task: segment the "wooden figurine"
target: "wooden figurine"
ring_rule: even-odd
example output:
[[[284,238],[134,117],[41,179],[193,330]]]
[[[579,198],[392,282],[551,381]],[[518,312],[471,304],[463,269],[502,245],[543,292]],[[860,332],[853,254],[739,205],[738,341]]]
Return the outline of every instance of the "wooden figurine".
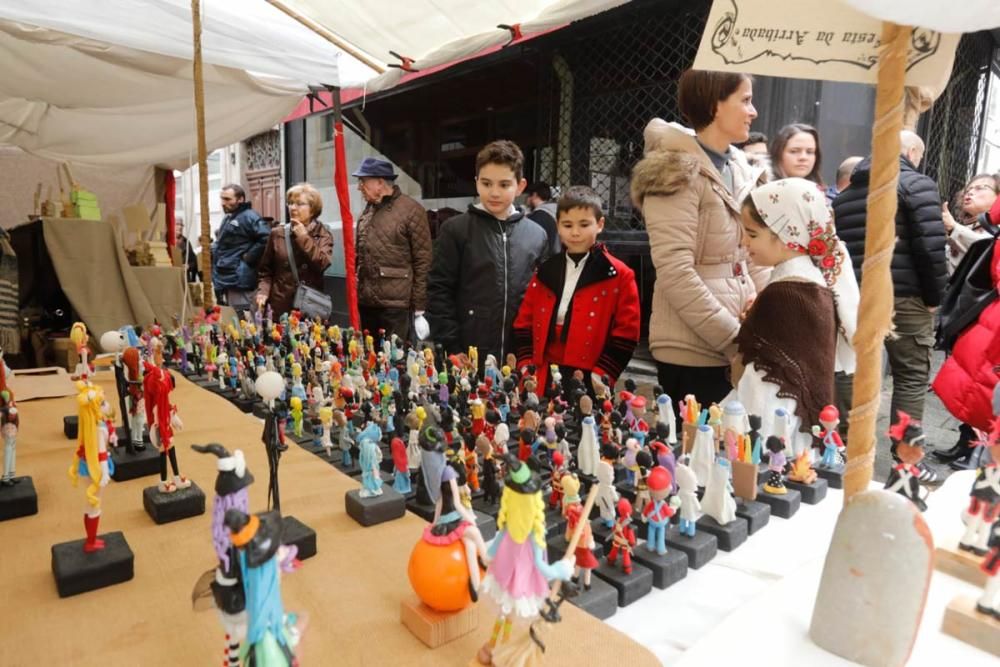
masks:
[[[146,420],[149,425],[150,438],[153,445],[160,451],[160,475],[159,492],[164,493],[171,493],[191,486],[191,481],[179,473],[176,450],[173,444],[173,435],[183,427],[175,405],[171,403],[170,397],[174,387],[173,377],[163,365],[163,345],[158,337],[151,340],[153,362],[144,361],[143,392]],[[167,464],[168,458],[174,479],[169,478],[167,472]]]
[[[625,498],[620,498],[616,505],[617,517],[613,524],[611,536],[611,547],[607,557],[608,564],[614,566],[620,552],[622,556],[622,566],[624,574],[632,574],[632,551],[637,542],[634,530],[631,526],[632,518],[632,504]]]
[[[697,493],[697,479],[690,467],[683,463],[678,462],[676,466],[676,480],[680,502],[679,533],[693,538],[696,533],[696,522],[700,516],[701,508]]]
[[[3,353],[0,349],[0,434],[3,438],[4,444],[4,463],[3,474],[0,478],[0,485],[10,487],[22,481],[16,475],[15,469],[16,463],[16,443],[19,427],[19,416],[13,392],[7,385],[6,376],[6,365],[3,359]]]
[[[784,495],[788,492],[784,484],[784,469],[786,462],[785,449],[785,445],[780,437],[771,435],[767,439],[766,445],[768,452],[768,465],[769,475],[763,487],[766,492],[776,495]]]
[[[813,426],[813,435],[821,440],[823,448],[822,458],[819,465],[830,469],[840,463],[845,447],[837,429],[840,423],[839,409],[832,405],[827,405],[821,411],[819,415],[820,426]]]
[[[668,500],[673,484],[672,477],[667,469],[661,466],[656,466],[650,471],[648,481],[651,498],[645,505],[636,505],[642,507],[642,521],[648,524],[648,530],[646,544],[648,549],[662,555],[666,553],[665,534],[670,520],[680,506],[681,500],[675,497]]]
[[[959,544],[960,549],[980,555],[986,555],[990,531],[990,526],[997,523],[1000,518],[1000,462],[1000,415],[994,421],[986,443],[990,454],[991,463],[981,466],[977,471],[970,494],[969,506],[963,513],[962,517],[966,527]]]
[[[76,486],[80,477],[89,482],[85,492],[87,507],[84,516],[86,539],[83,546],[83,552],[90,553],[103,549],[105,542],[97,537],[102,507],[101,502],[102,490],[110,483],[110,476],[113,471],[108,447],[109,443],[109,435],[103,417],[104,394],[101,388],[81,380],[76,383],[78,411],[78,446],[68,473],[73,485]]]
[[[905,412],[897,411],[898,421],[891,426],[888,434],[892,442],[896,454],[900,462],[893,466],[886,481],[885,489],[902,495],[914,503],[921,512],[926,510],[926,503],[920,492],[920,471],[917,465],[924,457],[923,443],[924,435],[920,424],[912,420]]]

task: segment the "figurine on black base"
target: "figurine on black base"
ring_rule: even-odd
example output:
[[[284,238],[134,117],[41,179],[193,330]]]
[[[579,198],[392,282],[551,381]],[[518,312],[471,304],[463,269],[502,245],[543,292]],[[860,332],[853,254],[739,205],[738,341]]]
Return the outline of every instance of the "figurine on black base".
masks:
[[[818,426],[813,426],[813,435],[821,439],[823,447],[823,454],[819,465],[828,468],[832,468],[838,464],[843,453],[846,449],[837,429],[840,423],[839,411],[834,405],[826,405],[819,414],[819,421],[822,428]]]
[[[68,473],[74,487],[81,477],[89,483],[86,490],[86,508],[84,516],[86,539],[82,551],[89,553],[103,549],[105,545],[104,541],[97,538],[101,509],[101,492],[110,483],[111,463],[108,450],[109,436],[103,417],[104,394],[101,388],[79,380],[77,384],[78,424],[78,446]]]
[[[611,464],[602,459],[596,464],[596,475],[598,483],[598,491],[597,502],[600,512],[601,521],[610,529],[615,524],[615,510],[618,494],[614,486],[614,471]]]
[[[631,574],[632,570],[631,554],[636,542],[634,530],[631,526],[632,504],[625,498],[620,498],[617,503],[617,518],[614,524],[610,538],[611,542],[611,548],[606,558],[609,565],[615,565],[619,552],[622,556],[622,566],[624,574]]]
[[[133,453],[145,450],[145,445],[143,433],[147,426],[143,385],[143,365],[139,351],[136,347],[131,346],[122,351],[122,360],[126,372],[127,394],[127,412],[122,414],[123,422],[128,421],[130,441],[127,445],[127,452]]]
[[[697,478],[689,466],[684,463],[677,463],[675,471],[676,480],[680,502],[679,524],[678,529],[680,534],[694,537],[696,533],[696,522],[700,516],[701,508],[697,493]]]
[[[567,521],[565,535],[567,542],[572,539],[572,535],[579,523],[583,522],[582,533],[574,553],[575,559],[574,581],[582,582],[584,591],[591,590],[592,571],[599,566],[599,562],[592,552],[596,545],[589,521],[582,516],[583,506],[580,501],[579,495],[575,495],[576,499],[565,506],[564,514]],[[576,479],[566,475],[567,479]]]
[[[407,456],[407,449],[406,445],[401,438],[395,437],[391,439],[390,447],[393,463],[394,480],[393,485],[394,490],[405,496],[412,492],[412,488]]]
[[[445,459],[445,436],[441,429],[435,426],[427,426],[421,430],[419,437],[421,475],[417,498],[418,502],[425,504],[436,504],[440,497],[441,479],[446,464]]]
[[[15,468],[16,464],[16,443],[19,427],[19,417],[13,392],[7,385],[6,378],[6,369],[2,350],[0,350],[0,434],[3,438],[4,444],[4,465],[3,474],[0,478],[0,485],[11,487],[20,481],[16,476]]]
[[[173,376],[163,367],[162,342],[154,338],[152,342],[154,363],[144,362],[143,390],[146,416],[149,427],[151,441],[160,451],[160,475],[159,492],[170,493],[192,486],[190,480],[180,475],[173,440],[174,431],[183,427],[175,406],[170,401],[170,394],[174,387]],[[167,463],[168,457],[173,474],[172,482],[167,475]]]
[[[924,458],[923,441],[925,436],[919,423],[912,421],[909,415],[902,411],[897,411],[898,421],[891,426],[888,434],[892,442],[893,450],[900,461],[891,469],[884,488],[891,492],[899,493],[915,504],[920,511],[925,511],[927,507],[925,500],[920,493],[920,469],[916,466]]]
[[[966,528],[958,545],[960,549],[981,555],[986,555],[991,525],[997,524],[1000,519],[1000,415],[993,423],[987,442],[991,463],[981,466],[977,471],[970,494],[970,503],[962,515]]]
[[[672,479],[668,470],[661,466],[656,466],[649,473],[648,482],[651,499],[642,508],[642,519],[648,526],[646,545],[648,549],[662,555],[666,554],[666,545],[665,541],[666,529],[672,517],[682,503],[676,496],[667,501],[672,487]]]
[[[118,399],[119,412],[122,418],[122,426],[125,437],[127,450],[130,454],[134,452],[131,435],[131,428],[126,400],[129,392],[129,384],[126,375],[126,368],[122,360],[122,353],[130,346],[123,331],[118,330],[105,332],[101,337],[101,347],[106,351],[114,354],[113,364],[115,376],[116,391]]]
[[[481,487],[483,491],[483,501],[492,506],[499,500],[500,490],[498,479],[498,470],[497,463],[494,457],[493,447],[489,439],[484,434],[477,437],[476,446],[477,453],[482,459],[482,472]]]
[[[982,596],[977,600],[976,608],[978,612],[991,615],[996,619],[1000,621],[1000,575],[1000,536],[1000,522],[995,522],[992,527],[988,545],[990,549],[981,563],[981,569],[986,573],[987,577]]]
[[[267,406],[264,431],[261,438],[267,452],[269,471],[268,494],[268,508],[280,511],[280,495],[278,471],[281,453],[287,446],[283,444],[281,437],[281,427],[276,400],[285,387],[284,379],[276,371],[267,371],[259,376],[256,385],[256,390]]]
[[[358,434],[356,439],[359,444],[360,453],[359,458],[359,463],[362,473],[361,481],[362,488],[359,494],[361,498],[368,498],[380,496],[383,492],[382,487],[383,481],[381,477],[380,466],[382,459],[382,453],[379,443],[381,439],[381,430],[375,422],[369,421]]]
[[[768,436],[766,443],[769,475],[763,487],[766,492],[776,495],[783,495],[787,493],[787,489],[784,484],[783,475],[786,462],[785,449],[785,444],[780,437],[774,436]]]
[[[247,468],[243,452],[237,449],[232,455],[222,445],[213,443],[205,446],[192,445],[193,449],[201,453],[210,453],[218,457],[211,529],[213,544],[219,562],[217,567],[208,572],[200,578],[193,597],[197,600],[206,594],[205,585],[214,602],[225,632],[224,665],[235,667],[239,666],[239,650],[247,631],[247,617],[242,575],[238,560],[240,555],[232,542],[224,521],[227,511],[236,509],[244,513],[249,513],[248,487],[255,479]]]

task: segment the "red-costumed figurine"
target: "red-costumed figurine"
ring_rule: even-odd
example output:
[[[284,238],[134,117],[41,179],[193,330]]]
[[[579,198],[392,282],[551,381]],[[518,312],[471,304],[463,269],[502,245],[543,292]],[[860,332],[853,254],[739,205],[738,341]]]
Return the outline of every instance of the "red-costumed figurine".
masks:
[[[626,498],[621,498],[617,504],[617,517],[612,532],[612,547],[606,558],[610,566],[615,564],[620,551],[622,556],[622,566],[625,574],[630,574],[632,570],[632,560],[631,556],[633,548],[636,544],[636,538],[634,530],[631,525],[632,505]]]
[[[173,440],[174,430],[180,430],[183,426],[175,407],[170,401],[170,395],[174,387],[173,377],[163,366],[163,345],[157,337],[151,341],[153,362],[144,362],[143,388],[146,416],[152,444],[159,449],[160,457],[160,476],[159,491],[163,493],[171,493],[191,486],[191,482],[179,472]],[[173,481],[169,479],[167,473],[167,463],[168,457],[174,477]]]
[[[891,426],[888,433],[899,461],[891,470],[884,488],[889,491],[899,493],[913,502],[920,511],[925,511],[927,506],[920,494],[920,471],[917,465],[924,457],[923,442],[924,436],[920,423],[913,421],[909,415],[902,411],[897,411],[899,421]]]
[[[1000,444],[1000,417],[996,417],[986,442],[992,462],[978,468],[970,495],[970,503],[962,515],[966,528],[959,542],[959,548],[979,555],[988,554],[991,527],[1000,519]]]

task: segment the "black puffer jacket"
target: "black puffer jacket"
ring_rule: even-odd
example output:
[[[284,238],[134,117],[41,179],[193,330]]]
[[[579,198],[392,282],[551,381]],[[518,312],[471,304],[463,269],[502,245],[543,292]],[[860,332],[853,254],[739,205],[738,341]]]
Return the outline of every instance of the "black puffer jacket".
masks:
[[[434,244],[433,261],[428,283],[428,315],[432,338],[450,353],[467,352],[469,346],[477,346],[480,363],[484,362],[487,354],[494,354],[501,365],[505,355],[512,350],[512,325],[529,281],[536,267],[548,257],[548,239],[544,230],[519,211],[503,222],[485,211],[471,205],[466,213],[450,218],[442,224]]]
[[[929,177],[918,172],[907,158],[901,156],[898,189],[898,206],[895,221],[897,240],[891,262],[891,273],[896,297],[918,296],[928,307],[939,306],[947,282],[946,237],[941,215],[941,200],[936,183]],[[837,233],[847,246],[859,284],[862,279],[861,270],[865,249],[866,209],[871,165],[870,158],[866,158],[854,169],[850,184],[833,202]]]

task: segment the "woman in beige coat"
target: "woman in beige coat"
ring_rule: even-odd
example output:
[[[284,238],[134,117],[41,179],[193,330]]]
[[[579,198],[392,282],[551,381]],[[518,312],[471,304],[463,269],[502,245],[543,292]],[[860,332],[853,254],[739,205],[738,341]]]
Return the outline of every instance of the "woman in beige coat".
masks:
[[[645,218],[656,276],[649,332],[650,351],[657,363],[659,383],[674,400],[693,393],[704,406],[721,400],[730,392],[729,365],[736,352],[734,340],[740,326],[740,318],[767,281],[767,270],[752,267],[741,244],[740,203],[751,187],[763,178],[763,170],[751,168],[742,153],[730,145],[747,139],[751,122],[758,115],[752,104],[751,78],[747,75],[689,70],[682,75],[678,85],[680,111],[695,132],[654,118],[645,129],[645,156],[632,173],[632,197]]]

